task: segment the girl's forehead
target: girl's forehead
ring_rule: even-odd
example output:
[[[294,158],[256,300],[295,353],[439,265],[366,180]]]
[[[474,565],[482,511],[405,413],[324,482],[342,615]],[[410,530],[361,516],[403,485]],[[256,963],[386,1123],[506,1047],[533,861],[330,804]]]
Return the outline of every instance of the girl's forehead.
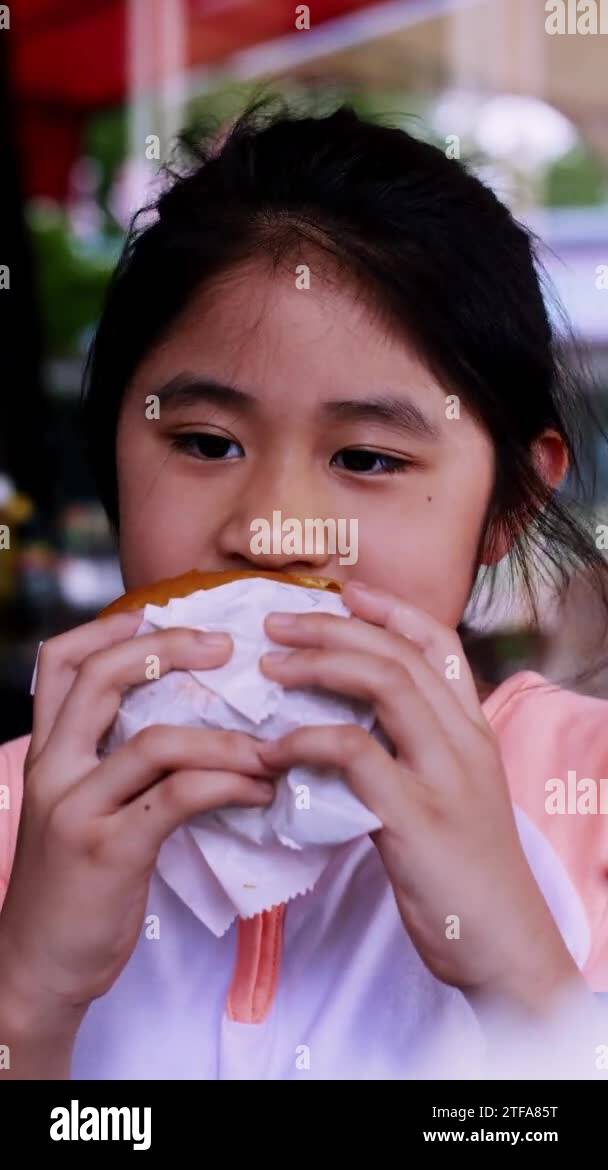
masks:
[[[192,328],[197,323],[221,320],[224,330],[231,333],[253,334],[260,329],[271,331],[274,325],[287,323],[290,328],[310,328],[316,321],[323,326],[322,335],[333,327],[345,330],[359,328],[377,330],[381,335],[387,332],[379,299],[346,269],[325,260],[318,263],[315,251],[303,258],[298,255],[274,265],[264,256],[236,265],[200,286],[191,296],[181,315],[181,323]]]
[[[399,333],[367,293],[341,273],[302,269],[301,263],[285,264],[273,269],[266,263],[249,263],[227,272],[196,290],[162,339],[141,363],[135,381],[140,385],[188,371],[210,374],[264,394],[274,389],[286,391],[295,388],[308,399],[329,394],[380,392],[385,384],[410,390],[414,382],[427,392],[439,391],[438,383],[404,333]]]

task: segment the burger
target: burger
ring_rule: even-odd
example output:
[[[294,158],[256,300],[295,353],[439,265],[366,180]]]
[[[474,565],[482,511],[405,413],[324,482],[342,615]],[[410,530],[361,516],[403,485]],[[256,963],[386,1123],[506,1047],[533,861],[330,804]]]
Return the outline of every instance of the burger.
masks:
[[[209,590],[238,580],[264,578],[307,588],[323,589],[328,592],[339,593],[342,586],[332,578],[278,571],[260,570],[229,570],[206,572],[193,569],[188,572],[129,590],[101,610],[98,616],[105,617],[116,613],[132,611],[143,608],[147,604],[162,606],[167,605],[172,599],[185,597],[200,590]]]
[[[301,592],[284,600],[285,607],[304,612],[326,612],[347,615],[338,581],[317,575],[255,569],[206,572],[194,570],[131,589],[103,609],[99,616],[154,607],[146,624],[153,629],[187,625],[230,630],[235,644],[231,661],[211,670],[168,670],[124,691],[115,719],[99,749],[101,759],[117,749],[141,730],[155,724],[244,732],[258,739],[276,739],[296,727],[357,723],[374,735],[375,714],[372,706],[320,688],[283,688],[259,671],[259,656],[272,644],[262,626],[263,611],[285,597],[284,585],[297,585]],[[381,828],[381,821],[356,797],[338,770],[313,768],[305,762],[285,770],[275,781],[274,801],[262,808],[229,805],[190,816],[163,846],[156,861],[162,878],[216,936],[221,937],[238,914],[245,919],[312,889],[332,855],[332,848]],[[221,587],[242,581],[243,585],[222,595]]]

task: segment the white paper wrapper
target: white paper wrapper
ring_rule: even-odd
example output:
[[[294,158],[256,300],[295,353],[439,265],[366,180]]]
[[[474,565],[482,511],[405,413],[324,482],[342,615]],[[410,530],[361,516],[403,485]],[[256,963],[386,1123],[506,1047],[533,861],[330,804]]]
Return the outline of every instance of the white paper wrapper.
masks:
[[[143,727],[156,723],[238,730],[270,740],[302,725],[358,723],[387,745],[369,706],[324,691],[287,690],[263,676],[258,665],[262,653],[279,647],[263,632],[263,619],[271,609],[295,612],[324,611],[347,617],[350,613],[337,594],[259,578],[238,581],[173,600],[163,607],[147,604],[137,635],[177,625],[229,632],[234,638],[234,652],[226,665],[211,671],[175,671],[127,691],[114,724],[100,747],[100,756],[109,754]],[[381,827],[381,822],[354,796],[341,776],[300,766],[292,768],[278,780],[273,805],[260,809],[231,807],[199,815],[173,833],[161,848],[157,866],[163,878],[217,937],[222,935],[237,915],[246,918],[312,889],[337,846]]]

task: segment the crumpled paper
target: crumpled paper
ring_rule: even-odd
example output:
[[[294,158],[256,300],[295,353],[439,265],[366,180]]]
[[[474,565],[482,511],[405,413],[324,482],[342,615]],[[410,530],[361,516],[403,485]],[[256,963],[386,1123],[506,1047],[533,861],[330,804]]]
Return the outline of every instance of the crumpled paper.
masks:
[[[234,641],[233,655],[224,666],[211,670],[174,671],[126,691],[114,723],[99,748],[100,757],[110,753],[145,726],[156,723],[245,731],[261,739],[274,739],[301,725],[357,723],[390,748],[369,705],[332,693],[309,689],[287,690],[261,673],[258,663],[262,653],[279,647],[263,631],[264,616],[272,610],[296,612],[324,611],[348,618],[349,611],[336,593],[254,577],[172,600],[165,606],[147,605],[135,636],[176,625],[231,633]],[[164,880],[218,938],[238,916],[246,918],[313,889],[336,847],[381,827],[381,822],[355,797],[340,774],[297,765],[278,778],[273,804],[260,809],[228,807],[196,816],[172,833],[161,848],[156,865]]]

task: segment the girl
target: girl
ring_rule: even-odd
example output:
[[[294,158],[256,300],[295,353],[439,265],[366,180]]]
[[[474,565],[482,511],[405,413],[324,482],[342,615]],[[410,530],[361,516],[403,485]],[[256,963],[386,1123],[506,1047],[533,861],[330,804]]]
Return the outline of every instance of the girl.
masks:
[[[141,681],[144,657],[157,653],[163,670],[218,667],[230,657],[232,641],[179,628],[133,639],[142,612],[96,620],[45,642],[39,655],[32,735],[3,746],[1,778],[11,805],[0,814],[0,879],[7,892],[0,920],[0,1040],[12,1054],[4,1077],[290,1078],[459,1076],[479,1069],[489,1035],[501,1074],[507,1067],[494,1022],[502,1017],[542,1029],[569,997],[588,1004],[581,968],[594,989],[607,987],[607,817],[550,817],[544,785],[572,768],[598,781],[608,759],[605,703],[550,685],[526,670],[491,693],[472,677],[458,632],[480,568],[507,558],[534,601],[534,556],[542,554],[565,581],[573,565],[601,574],[601,557],[557,490],[568,470],[579,472],[576,438],[585,401],[561,370],[527,235],[497,198],[457,162],[399,130],[364,123],[346,106],[327,117],[299,117],[253,104],[220,142],[211,140],[158,200],[156,221],[131,235],[111,285],[87,370],[83,416],[99,492],[115,531],[126,589],[191,569],[280,568],[341,579],[350,620],[319,614],[266,621],[278,653],[261,659],[260,669],[287,687],[312,685],[371,702],[394,750],[390,753],[362,729],[304,728],[271,745],[242,734],[155,725],[100,762],[96,747],[115,716],[124,689]],[[155,862],[162,843],[194,814],[229,804],[264,806],[273,798],[273,778],[296,762],[337,768],[384,826],[370,838],[339,847],[313,892],[236,925],[218,940],[199,922],[187,896],[162,881]],[[358,520],[358,564],[346,567],[331,553],[252,556],[250,521],[278,510],[287,518],[341,517]],[[597,1076],[600,1033],[580,1055],[582,1076]],[[158,916],[160,937],[148,940],[142,925],[150,912]]]

